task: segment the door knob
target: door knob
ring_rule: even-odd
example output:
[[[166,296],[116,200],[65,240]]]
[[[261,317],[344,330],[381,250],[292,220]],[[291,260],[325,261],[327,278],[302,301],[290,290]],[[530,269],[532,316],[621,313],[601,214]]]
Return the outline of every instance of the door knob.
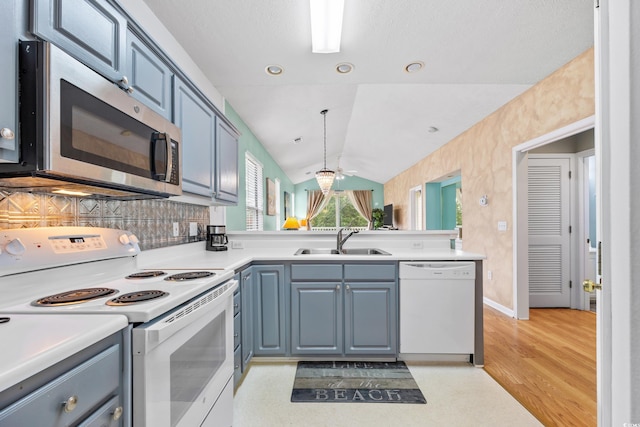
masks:
[[[595,283],[591,280],[588,279],[583,281],[583,288],[585,292],[592,292],[597,289],[597,290],[601,290],[603,286],[599,283]]]

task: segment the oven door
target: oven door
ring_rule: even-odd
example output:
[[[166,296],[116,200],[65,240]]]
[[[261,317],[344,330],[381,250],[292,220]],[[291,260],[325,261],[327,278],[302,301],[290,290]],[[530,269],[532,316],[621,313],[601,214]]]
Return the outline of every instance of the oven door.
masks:
[[[156,320],[133,329],[133,364],[134,426],[139,427],[187,427],[200,426],[218,399],[233,373],[233,294],[238,282],[231,280]],[[232,419],[232,405],[228,408],[216,408],[216,412],[224,412]]]

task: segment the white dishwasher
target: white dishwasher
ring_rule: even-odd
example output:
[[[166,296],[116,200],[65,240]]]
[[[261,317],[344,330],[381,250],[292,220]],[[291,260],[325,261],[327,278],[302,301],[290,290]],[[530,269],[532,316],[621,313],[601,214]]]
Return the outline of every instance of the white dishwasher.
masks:
[[[400,353],[409,354],[474,354],[475,278],[475,262],[401,262],[399,268],[400,316]]]

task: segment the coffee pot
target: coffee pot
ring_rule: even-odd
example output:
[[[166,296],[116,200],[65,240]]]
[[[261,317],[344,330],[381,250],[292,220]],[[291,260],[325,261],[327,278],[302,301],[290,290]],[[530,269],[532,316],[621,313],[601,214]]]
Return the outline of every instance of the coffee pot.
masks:
[[[213,251],[227,251],[228,238],[226,234],[226,226],[222,225],[207,225],[206,232],[206,250]]]

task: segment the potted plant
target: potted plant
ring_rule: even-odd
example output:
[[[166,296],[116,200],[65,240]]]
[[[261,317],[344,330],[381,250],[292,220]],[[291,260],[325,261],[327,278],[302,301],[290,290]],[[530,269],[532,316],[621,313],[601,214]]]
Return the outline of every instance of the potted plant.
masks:
[[[379,208],[375,208],[372,212],[373,224],[373,229],[377,229],[383,226],[384,212],[383,210]]]

